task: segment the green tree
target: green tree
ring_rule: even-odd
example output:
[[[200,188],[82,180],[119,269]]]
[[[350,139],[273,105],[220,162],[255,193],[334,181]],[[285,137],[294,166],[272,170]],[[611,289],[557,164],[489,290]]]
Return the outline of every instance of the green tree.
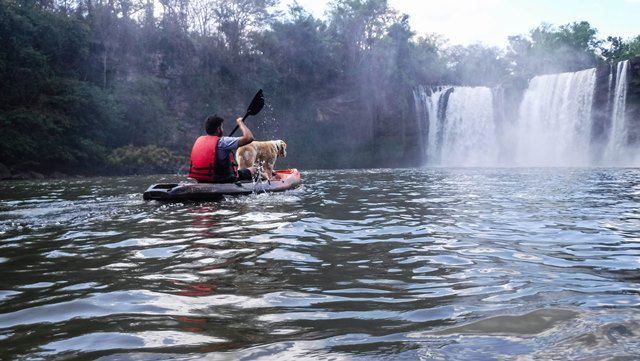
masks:
[[[410,54],[411,63],[410,67],[415,75],[415,85],[421,85],[430,84],[434,85],[443,84],[450,84],[454,82],[447,66],[446,52],[444,51],[446,47],[446,41],[443,37],[436,34],[431,34],[420,37],[409,45],[411,49]]]
[[[389,8],[386,0],[337,0],[331,3],[329,13],[329,29],[341,52],[342,67],[347,73],[355,69],[359,66],[366,52],[372,48],[385,35],[392,20],[396,15],[394,11]]]
[[[634,57],[640,56],[640,35],[639,35],[627,42],[628,46],[626,48],[626,52],[620,55],[620,60],[626,60],[631,58]]]
[[[604,58],[608,63],[612,63],[618,61],[623,58],[625,54],[629,52],[630,48],[628,43],[625,43],[621,37],[608,36],[605,43],[604,41],[601,46],[601,53]]]
[[[331,48],[326,25],[298,6],[293,6],[290,10],[289,16],[282,22],[276,22],[272,25],[272,29],[256,39],[257,49],[262,54],[269,55],[265,60],[265,65],[269,67],[268,72],[273,91],[282,96],[292,95],[298,97],[306,97],[309,93],[321,91],[331,84],[339,73],[334,54]]]
[[[508,70],[508,64],[502,51],[495,47],[488,47],[481,44],[474,44],[466,47],[460,46],[455,46],[448,49],[448,53],[449,67],[453,73],[454,83],[475,86],[494,86],[503,83],[509,75]]]
[[[597,30],[586,21],[566,24],[556,28],[549,24],[543,24],[530,31],[528,36],[521,35],[509,37],[509,45],[506,59],[512,63],[512,71],[515,75],[526,79],[538,74],[581,70],[598,65],[601,61],[597,53],[602,42],[596,38]]]
[[[231,59],[235,61],[240,54],[250,49],[250,42],[247,40],[251,32],[264,29],[271,23],[275,15],[272,10],[278,3],[278,0],[214,0],[213,4],[214,8],[215,19],[218,25],[218,31],[222,34],[225,46]]]

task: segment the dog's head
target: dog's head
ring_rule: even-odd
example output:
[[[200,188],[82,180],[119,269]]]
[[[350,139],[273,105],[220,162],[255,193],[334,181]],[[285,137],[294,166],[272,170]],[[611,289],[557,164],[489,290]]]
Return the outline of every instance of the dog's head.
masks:
[[[282,140],[276,140],[277,147],[278,151],[277,157],[286,157],[286,147],[287,147],[286,143]]]

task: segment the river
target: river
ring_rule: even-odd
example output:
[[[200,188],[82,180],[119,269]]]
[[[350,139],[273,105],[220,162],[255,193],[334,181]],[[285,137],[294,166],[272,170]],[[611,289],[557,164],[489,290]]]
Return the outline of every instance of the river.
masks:
[[[178,359],[329,359],[350,360],[442,359],[453,360],[535,359],[584,360],[631,359],[640,355],[640,169],[561,168],[469,169],[429,168],[396,170],[303,171],[303,187],[283,194],[261,194],[210,203],[163,204],[143,201],[141,195],[149,184],[180,179],[174,176],[95,178],[0,183],[0,359]]]

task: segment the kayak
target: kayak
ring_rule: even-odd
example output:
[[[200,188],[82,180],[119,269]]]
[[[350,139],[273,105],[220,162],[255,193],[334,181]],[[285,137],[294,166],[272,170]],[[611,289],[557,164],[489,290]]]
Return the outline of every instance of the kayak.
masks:
[[[216,201],[221,199],[226,195],[232,196],[241,195],[246,195],[254,193],[260,193],[281,192],[298,187],[301,183],[301,179],[300,172],[296,169],[276,170],[279,180],[253,182],[251,181],[231,183],[186,183],[182,184],[174,183],[164,183],[151,185],[143,194],[143,200],[174,201]]]

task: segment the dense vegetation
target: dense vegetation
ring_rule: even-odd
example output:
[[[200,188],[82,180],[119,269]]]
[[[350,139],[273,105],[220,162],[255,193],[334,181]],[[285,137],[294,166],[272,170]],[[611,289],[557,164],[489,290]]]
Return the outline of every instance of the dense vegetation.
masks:
[[[450,46],[440,35],[416,36],[409,26],[408,17],[390,8],[385,0],[334,0],[325,18],[317,19],[295,4],[284,15],[275,10],[278,0],[141,0],[0,0],[0,161],[16,172],[26,170],[48,173],[55,171],[92,174],[178,171],[184,164],[194,137],[202,132],[203,118],[214,112],[226,117],[228,129],[259,87],[264,89],[269,105],[251,125],[260,139],[284,138],[289,146],[289,163],[302,168],[321,167],[361,167],[407,165],[415,161],[415,124],[412,118],[411,88],[420,84],[492,85],[522,82],[539,73],[577,70],[640,55],[640,36],[628,40],[617,37],[598,38],[597,30],[585,21],[556,27],[544,24],[526,34],[510,37],[508,50],[476,44],[468,46]]]

